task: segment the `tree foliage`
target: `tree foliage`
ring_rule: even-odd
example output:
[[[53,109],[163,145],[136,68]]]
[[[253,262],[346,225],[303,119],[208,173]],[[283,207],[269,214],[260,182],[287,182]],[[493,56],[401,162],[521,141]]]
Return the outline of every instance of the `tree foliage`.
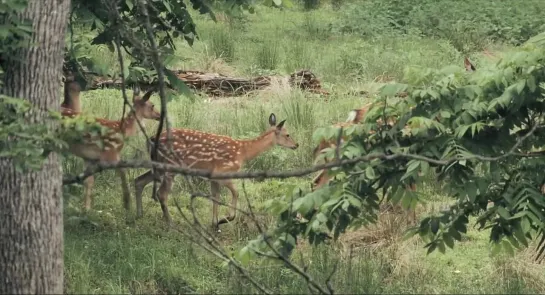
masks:
[[[298,239],[305,238],[312,244],[323,243],[330,234],[336,239],[350,228],[356,228],[375,222],[382,199],[400,204],[405,208],[414,208],[421,200],[417,193],[404,189],[412,180],[421,183],[430,175],[452,199],[452,205],[441,213],[424,218],[417,227],[410,229],[409,235],[418,234],[425,242],[429,253],[437,249],[443,253],[447,247],[452,248],[467,230],[470,217],[475,216],[478,229],[491,229],[490,238],[494,253],[503,248],[507,251],[527,246],[531,240],[540,239],[539,253],[543,252],[543,238],[545,234],[545,199],[541,190],[545,181],[545,176],[540,172],[545,166],[544,153],[545,139],[545,48],[537,43],[544,37],[536,37],[533,41],[507,55],[491,69],[481,68],[473,73],[464,72],[460,67],[453,66],[438,70],[415,68],[406,71],[406,84],[386,84],[361,123],[342,130],[343,134],[351,137],[340,148],[341,160],[357,158],[365,155],[398,155],[390,158],[381,157],[340,167],[329,172],[336,177],[329,184],[313,192],[294,186],[282,198],[269,201],[267,209],[279,217],[277,226],[266,235],[258,237],[239,252],[239,259],[246,260],[254,253],[276,251],[289,254]],[[337,138],[339,130],[335,127],[318,129],[314,135],[315,140]],[[386,123],[388,118],[397,118],[393,126],[377,124],[378,119]],[[330,148],[325,150],[323,155],[333,159],[335,151]],[[409,92],[406,98],[395,97],[402,91]],[[303,220],[295,219],[297,212],[304,216]],[[277,250],[266,250],[271,244]]]
[[[467,52],[474,50],[481,50],[490,41],[519,45],[542,31],[545,25],[543,19],[539,17],[545,8],[542,1],[536,0],[529,0],[521,5],[508,5],[502,0],[487,0],[457,1],[454,6],[452,1],[444,0],[370,0],[370,1],[347,3],[342,9],[344,18],[340,18],[332,24],[335,31],[342,33],[355,33],[367,37],[375,37],[396,34],[416,34],[424,36],[449,40],[456,49]]]
[[[95,0],[73,0],[73,10],[70,20],[71,36],[67,43],[67,52],[65,60],[66,69],[76,74],[78,81],[84,86],[86,82],[85,73],[94,73],[100,75],[112,75],[111,67],[91,58],[87,53],[93,51],[93,47],[100,47],[105,46],[112,52],[116,51],[116,44],[131,58],[125,62],[122,72],[129,81],[142,81],[153,82],[157,77],[152,60],[156,48],[162,64],[176,58],[174,54],[177,40],[185,40],[191,47],[198,36],[195,23],[189,11],[189,6],[200,13],[209,15],[212,20],[216,21],[212,6],[237,12],[241,10],[253,11],[252,0],[234,0],[214,1],[192,0],[160,0],[152,1],[130,0],[115,1]],[[272,1],[264,1],[264,4],[275,6],[290,5],[290,0],[276,0]],[[151,45],[148,31],[152,34],[153,40],[158,40],[155,46]],[[169,78],[171,83],[175,83],[172,74]],[[80,29],[76,34],[74,28]]]

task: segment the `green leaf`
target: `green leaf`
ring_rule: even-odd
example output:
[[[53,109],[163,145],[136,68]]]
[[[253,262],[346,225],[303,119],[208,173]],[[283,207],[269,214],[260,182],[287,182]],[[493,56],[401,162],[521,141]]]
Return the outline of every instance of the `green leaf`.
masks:
[[[446,251],[445,245],[443,241],[439,240],[438,242],[437,240],[437,246],[439,250],[443,255]]]
[[[431,244],[428,248],[427,255],[431,254],[437,247],[437,243],[435,242]]]
[[[510,213],[503,207],[499,206],[501,207],[497,207],[497,213],[503,218],[507,220],[511,217]]]
[[[529,87],[530,92],[535,92],[537,88],[536,80],[534,76],[529,76],[526,82],[528,87]]]
[[[518,219],[522,217],[527,215],[527,211],[521,211],[512,216],[508,218],[507,219],[507,220]]]
[[[303,197],[296,199],[293,203],[293,210],[296,211],[300,212],[302,214],[307,214],[314,206],[314,202],[312,198],[307,195]]]
[[[409,85],[405,84],[391,83],[392,84],[387,84],[383,86],[380,90],[380,95],[385,96],[394,96],[398,94],[398,93],[406,90],[408,86]]]
[[[368,165],[365,171],[365,174],[366,178],[371,180],[374,179],[375,179],[375,173],[373,167],[369,166]]]
[[[163,1],[163,3],[165,7],[169,13],[172,13],[172,9],[169,2],[167,1]]]
[[[321,212],[316,215],[316,220],[317,220],[322,223],[326,223],[328,220],[327,216]]]
[[[434,235],[437,234],[437,233],[439,229],[439,222],[440,222],[438,218],[435,217],[431,219],[430,223],[430,227],[431,231]]]
[[[189,97],[193,102],[195,98],[193,94],[187,85],[174,74],[171,70],[165,69],[164,70],[165,74],[170,82],[174,89],[183,94]]]
[[[239,252],[237,256],[237,260],[239,260],[241,264],[245,266],[248,265],[249,262],[251,258],[251,253],[249,248],[247,247],[249,246],[244,246]]]
[[[515,84],[514,85],[517,92],[517,94],[521,94],[524,89],[526,85],[526,81],[525,80],[521,80],[519,81]]]
[[[440,98],[440,94],[435,90],[434,89],[430,89],[427,91],[429,95],[435,99],[439,99]]]
[[[524,234],[528,233],[531,229],[531,224],[529,219],[527,218],[523,218],[521,221],[521,229]]]
[[[132,10],[134,6],[133,2],[131,1],[133,0],[125,0],[126,5],[128,6],[129,10]]]
[[[521,229],[522,228],[516,228],[513,232],[514,235],[520,243],[521,243],[526,247],[528,247],[528,242],[524,234]]]
[[[447,119],[451,117],[451,113],[447,111],[441,111],[440,114],[441,118],[443,118]]]
[[[450,236],[456,240],[459,241],[461,241],[462,237],[460,233],[453,227],[450,227],[448,232],[449,236]]]
[[[502,244],[503,247],[510,256],[514,256],[514,250],[510,243],[506,240],[504,240],[503,239]]]
[[[468,182],[466,185],[466,191],[470,202],[473,203],[475,202],[477,195],[477,187],[475,183],[473,182]]]
[[[410,209],[413,198],[412,198],[410,193],[408,193],[404,195],[404,196],[401,200],[401,204],[403,208],[407,210]]]
[[[356,208],[361,208],[362,204],[362,202],[357,198],[353,196],[348,196],[347,199],[352,206]]]
[[[492,256],[496,256],[501,250],[501,244],[496,242],[492,242],[491,245],[491,254]]]
[[[314,132],[313,133],[312,137],[312,141],[317,144],[323,137],[324,139],[325,132],[325,128],[321,127],[322,128],[316,128]]]

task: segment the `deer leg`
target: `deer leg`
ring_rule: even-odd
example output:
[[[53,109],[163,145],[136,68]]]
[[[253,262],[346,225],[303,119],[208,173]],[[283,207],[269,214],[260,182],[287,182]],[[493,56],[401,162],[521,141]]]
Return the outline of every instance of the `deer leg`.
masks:
[[[95,176],[91,175],[84,180],[84,210],[87,211],[91,209],[92,201],[92,190],[94,183],[94,177]],[[89,162],[85,161],[84,164],[84,170],[85,170],[91,165]]]
[[[161,182],[161,184],[159,189],[158,196],[162,211],[163,211],[163,217],[167,224],[170,225],[172,221],[171,216],[170,216],[167,204],[168,199],[168,195],[171,191],[173,182],[172,181],[173,177],[171,175],[165,174]]]
[[[213,205],[212,216],[212,226],[215,230],[219,231],[218,214],[218,205],[220,194],[220,185],[219,183],[215,181],[211,181],[211,196]]]
[[[130,204],[131,202],[130,197],[130,193],[126,176],[125,170],[123,169],[116,169],[116,173],[119,177],[121,181],[122,189],[123,205],[125,209],[126,210],[130,210]]]
[[[311,187],[313,192],[319,188],[329,181],[329,178],[325,169],[322,169],[319,174],[313,179]]]
[[[143,216],[142,201],[142,194],[144,189],[149,183],[153,181],[154,177],[154,176],[151,170],[137,177],[134,182],[135,191],[136,211],[136,217],[139,218]]]
[[[229,211],[229,215],[226,217],[218,221],[218,227],[220,223],[221,224],[229,222],[234,220],[236,216],[237,210],[238,197],[238,193],[234,186],[233,182],[230,180],[226,180],[219,183],[227,187],[230,191],[232,195],[232,200],[231,205]]]
[[[411,225],[416,222],[416,211],[415,209],[407,208],[406,211],[407,220],[409,224],[410,225]],[[412,192],[415,192],[416,190],[416,184],[415,182],[411,182],[406,188],[408,190]]]

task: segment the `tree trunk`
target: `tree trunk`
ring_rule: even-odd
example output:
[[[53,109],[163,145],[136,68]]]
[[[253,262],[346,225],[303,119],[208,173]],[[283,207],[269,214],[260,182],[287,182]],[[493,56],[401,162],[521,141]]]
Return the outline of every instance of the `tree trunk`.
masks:
[[[62,202],[62,173],[58,155],[50,154],[41,170],[27,173],[16,172],[13,161],[7,158],[0,158],[0,294],[63,294],[63,235]],[[4,85],[0,92],[9,96],[28,99],[38,111],[29,112],[28,121],[47,125],[54,129],[54,123],[47,119],[47,109],[59,110],[59,93],[66,25],[70,8],[70,0],[30,0],[27,7],[19,16],[32,22],[33,33],[28,47],[19,50],[14,54],[3,60],[4,71]]]

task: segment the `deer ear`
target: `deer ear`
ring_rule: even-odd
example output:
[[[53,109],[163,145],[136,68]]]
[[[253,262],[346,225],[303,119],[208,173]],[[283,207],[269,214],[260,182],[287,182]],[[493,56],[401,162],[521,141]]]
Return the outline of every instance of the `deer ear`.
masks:
[[[155,87],[151,89],[147,92],[146,92],[142,98],[143,101],[148,101],[151,96],[156,89],[155,88]]]
[[[277,126],[276,125],[277,130],[281,130],[282,129],[284,124],[286,120],[281,121]]]
[[[140,87],[139,89],[138,85],[134,85],[133,88],[133,99],[132,97],[133,103],[136,99],[140,94]]]
[[[275,126],[276,124],[276,117],[274,113],[271,113],[269,118],[269,122],[270,126]]]
[[[358,111],[358,110],[354,110],[356,109],[350,111],[347,119],[346,122],[352,122],[356,119]]]

